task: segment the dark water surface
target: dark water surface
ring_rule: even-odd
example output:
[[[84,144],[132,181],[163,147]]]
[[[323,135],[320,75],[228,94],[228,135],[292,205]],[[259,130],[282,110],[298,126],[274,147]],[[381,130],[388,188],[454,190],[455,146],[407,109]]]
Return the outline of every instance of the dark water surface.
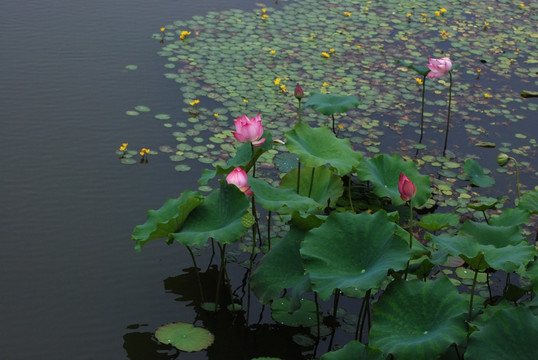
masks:
[[[161,207],[164,199],[177,196],[182,189],[193,188],[197,176],[176,172],[167,156],[156,156],[146,165],[121,166],[114,152],[122,142],[129,142],[133,149],[159,147],[170,136],[160,122],[125,116],[125,111],[141,104],[173,112],[182,99],[176,85],[162,77],[163,63],[155,54],[160,44],[150,37],[165,24],[209,11],[231,8],[249,9],[255,4],[247,0],[216,1],[78,0],[2,0],[0,4],[0,146],[2,155],[0,185],[0,359],[127,359],[123,336],[131,331],[129,325],[147,323],[137,331],[153,332],[158,326],[171,321],[192,321],[191,312],[178,306],[173,295],[165,294],[163,279],[181,272],[182,264],[190,264],[187,253],[178,247],[168,247],[160,243],[147,246],[141,254],[134,253],[130,235],[134,225],[144,222],[146,209]],[[123,69],[128,64],[137,64],[140,70],[132,72]]]

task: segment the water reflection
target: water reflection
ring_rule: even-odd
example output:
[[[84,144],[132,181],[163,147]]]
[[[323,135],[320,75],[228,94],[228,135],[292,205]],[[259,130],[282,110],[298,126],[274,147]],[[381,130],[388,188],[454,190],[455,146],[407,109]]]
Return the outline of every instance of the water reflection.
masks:
[[[293,336],[301,332],[296,329],[278,324],[261,323],[263,316],[263,306],[256,309],[259,313],[259,321],[255,324],[248,325],[245,318],[245,310],[231,312],[225,308],[231,302],[230,298],[231,287],[229,283],[221,287],[222,291],[219,295],[221,308],[216,312],[202,309],[203,301],[216,301],[216,285],[219,272],[217,265],[210,265],[206,271],[200,271],[199,276],[203,291],[203,296],[198,287],[198,282],[195,268],[186,268],[182,274],[164,279],[164,287],[167,292],[177,295],[175,301],[181,302],[183,306],[193,307],[196,314],[193,324],[208,330],[215,336],[215,341],[206,351],[207,359],[242,359],[249,360],[256,357],[276,357],[284,359],[304,359],[303,352],[308,349],[300,346],[293,341]],[[180,353],[170,346],[159,343],[151,332],[143,331],[127,332],[123,337],[125,350],[129,359],[176,359]],[[170,314],[170,322],[189,320],[175,318],[175,314]],[[133,325],[128,328],[140,328],[145,325]],[[308,335],[308,328],[303,332]]]

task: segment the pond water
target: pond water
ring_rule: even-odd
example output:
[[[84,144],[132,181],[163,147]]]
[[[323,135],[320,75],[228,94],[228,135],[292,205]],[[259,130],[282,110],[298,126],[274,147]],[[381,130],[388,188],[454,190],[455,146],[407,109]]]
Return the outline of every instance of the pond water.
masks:
[[[165,60],[155,55],[162,47],[152,36],[162,25],[208,12],[234,8],[249,10],[257,6],[249,0],[216,1],[212,0],[184,1],[164,0],[157,3],[145,0],[87,1],[78,0],[53,2],[4,0],[0,4],[0,110],[0,148],[4,155],[0,181],[3,196],[0,211],[0,352],[5,359],[30,358],[81,359],[114,358],[174,358],[176,354],[160,347],[150,337],[157,327],[172,321],[191,321],[196,317],[184,288],[193,285],[183,271],[192,261],[184,248],[157,243],[146,246],[141,254],[135,252],[130,237],[133,227],[144,222],[146,210],[160,207],[165,199],[175,197],[185,189],[196,189],[199,171],[177,172],[168,156],[151,156],[148,164],[120,165],[115,150],[126,141],[132,149],[156,149],[165,144],[175,144],[175,139],[161,122],[138,116],[126,116],[125,111],[142,104],[162,113],[181,114],[183,98],[178,86],[163,76]],[[287,334],[276,326],[260,325],[256,336],[266,336],[266,346],[284,343]],[[181,354],[184,359],[226,358],[226,345],[208,353]],[[510,141],[514,142],[513,132],[536,136],[536,122],[518,122],[518,130],[510,129]],[[531,189],[535,184],[535,169],[522,174],[522,181]],[[233,334],[228,346],[240,347],[241,334]],[[287,355],[298,354],[298,348],[290,343]],[[127,64],[137,64],[135,72],[124,69]],[[493,169],[496,161],[490,159],[483,164]],[[210,269],[206,276],[216,276]]]

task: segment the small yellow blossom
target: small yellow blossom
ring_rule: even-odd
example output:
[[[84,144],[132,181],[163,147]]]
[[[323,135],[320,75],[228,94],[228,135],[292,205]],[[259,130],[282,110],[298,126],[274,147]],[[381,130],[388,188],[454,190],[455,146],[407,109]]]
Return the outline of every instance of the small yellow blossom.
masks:
[[[192,101],[189,103],[191,106],[194,106],[198,104],[199,102],[200,104],[200,100],[196,99]]]
[[[406,17],[407,15],[407,18],[409,18],[413,15],[411,13],[407,13]]]
[[[441,12],[440,11],[436,11],[435,14],[436,16],[440,16],[441,14]]]
[[[149,154],[150,150],[151,149],[142,148],[140,152],[140,155],[143,156]]]
[[[271,51],[270,49],[270,54],[273,55],[276,53],[276,50],[272,49]]]
[[[362,46],[358,45],[356,46],[359,51],[361,48],[361,47]]]
[[[445,13],[447,10],[445,8],[441,8],[440,11],[441,13]]]
[[[335,51],[334,47],[333,49],[332,47],[329,51],[330,53],[334,53]]]
[[[275,86],[276,85],[279,85],[281,80],[280,78],[276,78],[274,81]]]
[[[182,31],[180,35],[180,39],[183,40],[189,35],[192,33],[189,31]]]
[[[122,143],[121,148],[120,146],[120,151],[125,151],[127,147],[128,143]]]
[[[349,17],[351,16],[351,13],[346,11],[345,10],[344,15],[345,15]]]
[[[422,16],[425,17],[428,15],[425,13],[421,13]]]
[[[287,92],[286,85],[284,84],[280,86],[281,91],[286,92]]]
[[[477,70],[478,74],[479,73],[483,70],[479,68]]]
[[[415,78],[416,82],[420,85],[424,84],[423,83],[423,80],[419,78]]]
[[[526,4],[522,3],[520,5],[521,8],[525,7],[525,5]]]
[[[511,57],[510,62],[514,62],[516,60],[512,58]]]
[[[322,86],[326,87],[327,85],[328,87],[328,83],[327,82],[323,82]]]
[[[263,20],[267,19],[269,16],[267,14],[263,14],[261,18]]]
[[[258,87],[261,88],[264,86],[261,84],[257,84]]]
[[[213,114],[216,119],[219,115],[218,113],[217,113],[215,113]]]
[[[339,130],[343,130],[344,126],[342,125],[338,125]]]
[[[248,103],[248,100],[247,99],[243,99],[244,104],[245,103]]]
[[[266,9],[264,8],[261,9],[262,13],[266,13]]]
[[[329,58],[331,56],[326,52],[323,52],[321,53],[323,57],[324,55],[325,58]]]
[[[486,21],[484,21],[484,26],[489,26],[490,24]]]
[[[369,7],[367,7],[366,6],[365,11],[369,11]]]
[[[160,31],[161,29],[161,32],[163,32],[165,31],[165,27],[161,27]]]
[[[484,95],[484,99],[485,97],[486,99],[491,97],[491,95],[487,93],[485,93]]]

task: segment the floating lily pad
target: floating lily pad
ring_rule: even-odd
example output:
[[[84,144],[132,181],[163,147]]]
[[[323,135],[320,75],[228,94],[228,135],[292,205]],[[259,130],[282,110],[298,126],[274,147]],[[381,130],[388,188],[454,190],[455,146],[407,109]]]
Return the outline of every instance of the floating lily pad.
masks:
[[[165,325],[156,330],[155,336],[159,341],[165,344],[170,344],[179,349],[180,350],[190,352],[199,351],[207,348],[214,342],[214,337],[208,330],[198,327],[193,326],[192,324],[178,322]]]
[[[138,68],[138,66],[136,65],[127,65],[126,64],[125,69],[130,70],[137,70]]]

